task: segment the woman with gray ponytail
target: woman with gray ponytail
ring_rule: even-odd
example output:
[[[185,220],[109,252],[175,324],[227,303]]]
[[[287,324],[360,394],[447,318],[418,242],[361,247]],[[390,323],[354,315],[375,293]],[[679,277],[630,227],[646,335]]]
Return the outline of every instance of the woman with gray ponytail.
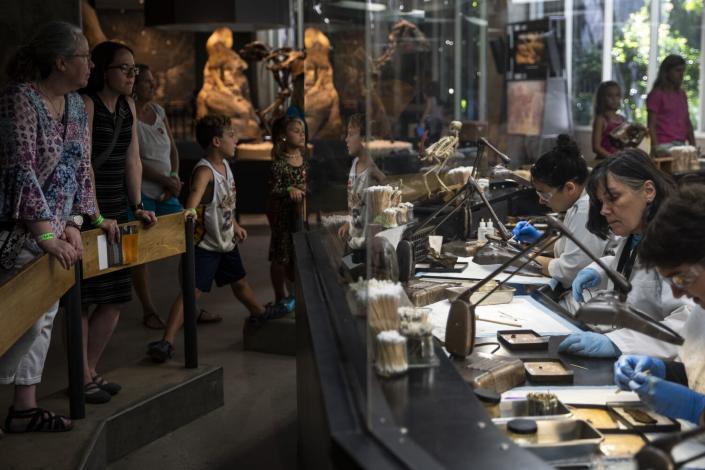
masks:
[[[12,83],[0,93],[0,282],[37,256],[47,252],[63,269],[68,269],[81,258],[82,248],[80,229],[83,213],[95,217],[97,213],[90,168],[90,136],[84,102],[75,91],[87,84],[92,65],[87,41],[78,27],[64,22],[51,22],[40,27],[28,44],[20,48],[9,64],[8,71]],[[69,419],[38,407],[36,401],[36,390],[41,378],[58,304],[58,299],[39,319],[0,359],[0,384],[13,384],[15,388],[14,401],[4,421],[4,430],[8,433],[69,431],[73,425]]]

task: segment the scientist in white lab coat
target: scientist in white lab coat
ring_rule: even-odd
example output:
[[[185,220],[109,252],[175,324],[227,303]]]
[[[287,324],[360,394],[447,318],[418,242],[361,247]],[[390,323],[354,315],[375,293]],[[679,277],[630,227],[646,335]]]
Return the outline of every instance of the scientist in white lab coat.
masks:
[[[622,274],[630,281],[632,288],[627,297],[627,303],[678,332],[680,332],[692,306],[692,302],[674,297],[669,286],[656,270],[648,269],[642,265],[637,253],[642,236],[661,204],[676,189],[670,176],[658,170],[647,154],[638,149],[627,149],[599,163],[594,169],[588,181],[587,190],[590,197],[590,210],[587,227],[592,233],[605,238],[612,234],[622,237],[613,256],[602,257],[602,261]],[[604,334],[586,331],[569,335],[559,346],[559,351],[587,357],[616,357],[622,354],[645,354],[672,359],[677,353],[677,347],[629,329],[618,329]],[[612,283],[598,265],[594,263],[579,272],[573,282],[572,293],[575,301],[584,302],[583,296],[587,290],[613,289]]]
[[[675,418],[685,419],[701,425],[705,424],[703,417],[705,409],[705,310],[705,209],[705,185],[686,185],[665,201],[647,230],[639,251],[640,259],[644,265],[656,268],[663,278],[668,281],[675,297],[685,296],[694,300],[697,305],[689,317],[681,333],[684,338],[684,344],[680,349],[677,362],[664,361],[651,355],[623,355],[615,364],[615,381],[622,389],[635,391],[641,399],[661,414]]]
[[[566,135],[560,134],[554,148],[541,156],[531,168],[531,179],[541,204],[549,207],[556,212],[565,212],[564,225],[596,256],[601,257],[608,241],[588,231],[586,225],[588,218],[590,200],[585,188],[589,173],[587,165],[576,143]],[[537,261],[542,265],[544,275],[548,276],[565,288],[570,288],[578,272],[592,262],[589,256],[569,239],[562,237],[554,245],[554,258],[538,257]],[[513,236],[516,240],[527,243],[533,243],[544,234],[528,222],[521,220],[513,230]]]

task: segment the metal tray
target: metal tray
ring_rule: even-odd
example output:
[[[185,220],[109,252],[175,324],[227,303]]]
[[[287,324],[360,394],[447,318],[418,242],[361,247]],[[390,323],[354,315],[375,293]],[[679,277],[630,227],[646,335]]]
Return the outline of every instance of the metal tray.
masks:
[[[494,423],[505,423],[513,419],[521,418],[539,420],[568,419],[572,417],[572,413],[562,402],[558,401],[557,409],[555,414],[534,416],[529,415],[528,400],[524,399],[512,399],[510,400],[502,400],[498,406],[498,416],[492,419]]]
[[[515,351],[525,351],[548,350],[549,344],[549,336],[543,336],[530,329],[519,329],[517,330],[500,330],[496,333],[499,343],[508,350]],[[532,337],[532,341],[525,342],[517,341],[512,341],[512,337],[517,335],[529,335]]]
[[[679,431],[681,426],[679,422],[668,417],[659,414],[642,404],[638,403],[629,402],[627,403],[607,403],[608,409],[614,413],[620,421],[624,423],[632,430],[644,433],[665,432],[670,432]],[[655,423],[640,423],[623,411],[625,408],[636,408],[645,412],[657,422]]]
[[[555,358],[526,358],[521,360],[523,360],[527,378],[534,384],[559,384],[570,385],[573,383],[574,375],[572,370],[568,368],[562,360]],[[532,366],[531,363],[547,363],[551,369],[556,369],[555,373],[538,373],[537,368]]]
[[[537,430],[536,434],[526,435],[510,433],[507,429],[507,423],[495,424],[504,432],[518,445],[532,452],[544,460],[551,461],[581,458],[590,456],[597,450],[603,439],[602,434],[584,420],[565,419],[561,420],[536,420]]]

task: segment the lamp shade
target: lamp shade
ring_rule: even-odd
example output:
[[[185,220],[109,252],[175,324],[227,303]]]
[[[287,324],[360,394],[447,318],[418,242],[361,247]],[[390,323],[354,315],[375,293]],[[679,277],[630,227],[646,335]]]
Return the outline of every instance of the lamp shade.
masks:
[[[285,28],[290,27],[289,0],[283,0],[181,0],[145,0],[144,8],[145,26],[174,30],[204,32],[209,32],[218,27],[226,26],[235,31],[250,31]]]

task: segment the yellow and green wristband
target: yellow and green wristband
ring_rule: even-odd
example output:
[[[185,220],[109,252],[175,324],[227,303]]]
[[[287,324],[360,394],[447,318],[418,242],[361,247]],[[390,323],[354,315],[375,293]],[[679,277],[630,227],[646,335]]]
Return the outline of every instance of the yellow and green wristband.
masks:
[[[48,232],[41,234],[36,237],[36,241],[40,242],[41,241],[46,241],[55,239],[55,234],[52,232]]]
[[[92,225],[95,227],[99,227],[105,220],[105,219],[100,213],[94,221],[92,221]]]

